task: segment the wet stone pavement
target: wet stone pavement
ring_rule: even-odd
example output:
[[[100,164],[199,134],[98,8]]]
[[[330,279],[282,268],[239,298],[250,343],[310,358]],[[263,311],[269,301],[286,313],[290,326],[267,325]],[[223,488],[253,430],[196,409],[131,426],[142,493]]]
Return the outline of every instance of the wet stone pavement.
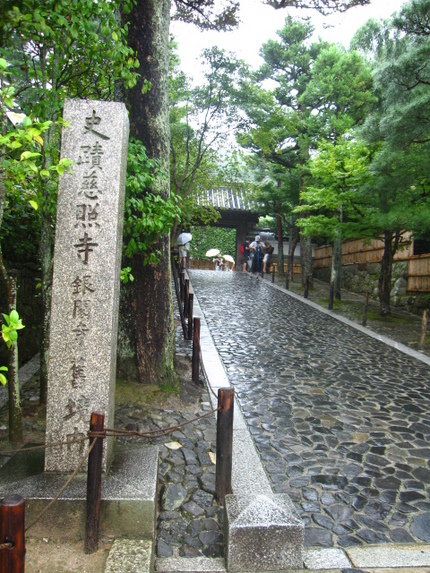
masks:
[[[287,493],[295,504],[305,525],[305,546],[346,547],[366,544],[430,542],[430,398],[428,390],[430,371],[428,365],[358,331],[249,275],[192,270],[189,274],[197,297],[275,493]]]

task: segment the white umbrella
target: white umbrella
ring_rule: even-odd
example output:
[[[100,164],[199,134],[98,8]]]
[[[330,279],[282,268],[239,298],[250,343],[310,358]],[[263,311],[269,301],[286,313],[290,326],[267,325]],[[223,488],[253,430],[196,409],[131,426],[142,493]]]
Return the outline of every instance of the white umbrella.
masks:
[[[220,252],[220,250],[215,248],[208,250],[205,254],[205,256],[210,257],[212,257],[218,255]]]
[[[235,262],[232,256],[228,255],[224,255],[223,257],[225,260],[230,262],[233,263]]]
[[[179,245],[184,245],[192,240],[192,234],[190,233],[182,232],[178,237],[176,243]]]

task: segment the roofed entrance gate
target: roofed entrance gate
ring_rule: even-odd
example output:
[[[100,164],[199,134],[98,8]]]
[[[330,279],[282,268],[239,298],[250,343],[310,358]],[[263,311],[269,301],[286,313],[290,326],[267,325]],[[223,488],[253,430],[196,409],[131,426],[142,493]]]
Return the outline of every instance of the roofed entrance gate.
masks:
[[[240,267],[239,262],[241,258],[240,247],[245,240],[249,230],[255,226],[258,222],[259,217],[256,204],[244,197],[243,192],[222,188],[209,190],[202,192],[197,200],[198,204],[203,207],[214,207],[221,217],[217,221],[211,223],[212,226],[232,228],[236,228],[236,243],[235,254],[236,268]]]

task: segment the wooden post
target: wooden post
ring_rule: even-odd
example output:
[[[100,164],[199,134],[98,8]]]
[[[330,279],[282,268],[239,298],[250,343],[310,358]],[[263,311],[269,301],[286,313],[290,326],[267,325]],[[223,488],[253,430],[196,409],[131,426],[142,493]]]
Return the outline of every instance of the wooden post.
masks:
[[[185,271],[182,270],[180,274],[180,298],[182,304],[184,301],[184,296],[185,278]]]
[[[193,324],[193,293],[189,293],[188,298],[188,312],[187,314],[188,318],[187,339],[188,340],[192,340]]]
[[[96,438],[97,442],[94,446],[89,456],[88,461],[87,492],[87,502],[86,525],[84,548],[84,553],[89,554],[96,552],[98,548],[99,531],[101,496],[101,481],[102,469],[103,447],[103,438],[90,437],[90,446]],[[92,412],[91,416],[90,429],[91,432],[102,432],[104,428],[104,421],[105,417],[104,413],[96,412]]]
[[[193,351],[192,349],[192,380],[195,384],[199,384],[200,359],[200,318],[196,317],[194,319]]]
[[[420,351],[424,351],[425,345],[426,335],[428,320],[428,314],[427,310],[424,310],[422,320],[422,327],[421,332],[420,345],[419,347]]]
[[[362,326],[366,326],[367,322],[367,314],[369,297],[369,293],[370,292],[366,291],[364,307],[363,318],[362,322]]]
[[[333,309],[334,297],[334,283],[333,280],[330,284],[329,292],[329,296],[328,309],[331,310]]]
[[[275,268],[273,264],[272,267],[272,285],[275,281]]]
[[[223,505],[225,495],[232,493],[231,477],[232,473],[232,456],[233,434],[234,400],[234,389],[230,388],[220,388],[218,391],[218,401],[217,430],[216,461],[216,496],[219,503]]]
[[[184,317],[186,318],[188,317],[189,307],[189,279],[185,279],[184,298]]]
[[[25,509],[25,501],[19,494],[10,494],[1,500],[0,507],[0,546],[6,545],[6,547],[0,549],[0,573],[24,573],[25,567],[25,531],[24,527]]]

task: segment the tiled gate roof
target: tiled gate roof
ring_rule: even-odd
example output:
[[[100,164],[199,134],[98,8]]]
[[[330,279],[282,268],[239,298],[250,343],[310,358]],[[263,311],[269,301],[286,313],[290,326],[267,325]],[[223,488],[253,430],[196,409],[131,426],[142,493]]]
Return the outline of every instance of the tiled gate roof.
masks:
[[[244,196],[243,192],[224,188],[217,189],[214,189],[202,191],[199,195],[197,201],[200,206],[211,206],[217,209],[224,209],[234,211],[255,211],[257,207],[255,203]]]

